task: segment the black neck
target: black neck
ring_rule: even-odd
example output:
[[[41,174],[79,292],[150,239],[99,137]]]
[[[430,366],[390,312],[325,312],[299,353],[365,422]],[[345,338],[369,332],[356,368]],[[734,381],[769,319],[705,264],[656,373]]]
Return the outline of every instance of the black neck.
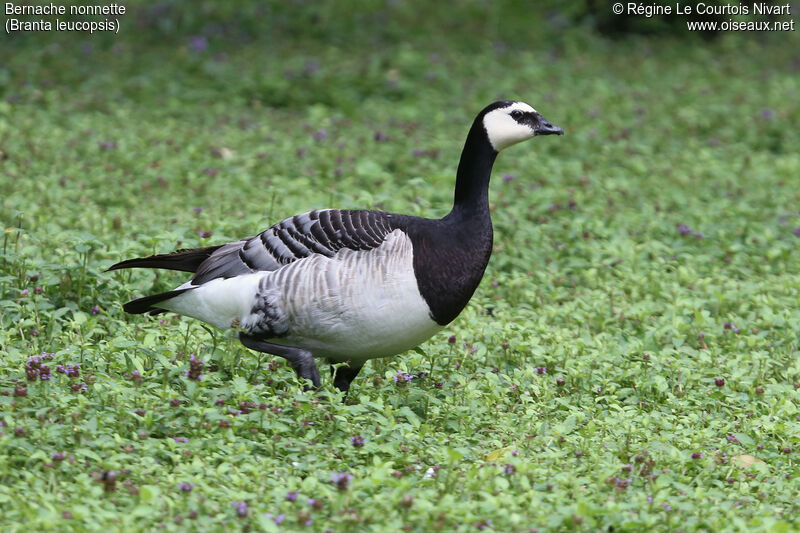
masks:
[[[440,325],[446,325],[455,319],[468,302],[481,280],[492,252],[492,230],[488,198],[488,190],[491,171],[497,154],[490,143],[483,125],[483,112],[475,120],[467,137],[458,168],[454,204],[450,213],[441,220],[428,220],[408,226],[408,230],[414,249],[414,269],[420,293],[428,305],[433,319]]]
[[[488,190],[491,172],[497,153],[489,141],[480,115],[473,124],[467,137],[458,166],[453,209],[449,216],[466,215],[472,217],[479,215],[483,217],[489,216]]]

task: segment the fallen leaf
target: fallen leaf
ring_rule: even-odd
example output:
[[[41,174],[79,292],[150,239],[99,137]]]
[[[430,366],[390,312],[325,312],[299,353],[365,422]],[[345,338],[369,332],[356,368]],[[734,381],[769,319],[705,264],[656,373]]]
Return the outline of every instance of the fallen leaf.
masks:
[[[510,448],[502,448],[493,451],[489,453],[485,456],[485,460],[491,462],[496,462],[506,457],[510,451]]]
[[[753,456],[744,454],[732,457],[733,462],[739,466],[743,468],[748,468],[756,464],[760,464],[767,465],[764,461]]]

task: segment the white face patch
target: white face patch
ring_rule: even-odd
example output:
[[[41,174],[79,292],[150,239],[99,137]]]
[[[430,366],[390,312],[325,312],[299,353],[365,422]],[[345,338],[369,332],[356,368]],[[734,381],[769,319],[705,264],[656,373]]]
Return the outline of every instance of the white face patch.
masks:
[[[498,152],[509,146],[530,138],[534,136],[534,131],[530,126],[518,123],[515,119],[511,117],[511,113],[516,110],[524,112],[536,112],[534,108],[523,102],[516,102],[511,105],[491,111],[484,116],[483,121],[489,140],[493,148]]]

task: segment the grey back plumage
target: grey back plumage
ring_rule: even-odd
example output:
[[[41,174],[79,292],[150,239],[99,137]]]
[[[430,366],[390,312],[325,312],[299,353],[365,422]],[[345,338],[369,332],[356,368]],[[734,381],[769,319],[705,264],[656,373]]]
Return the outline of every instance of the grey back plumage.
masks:
[[[200,285],[216,278],[227,278],[259,271],[274,271],[285,265],[314,254],[320,254],[330,257],[343,248],[358,250],[370,250],[379,246],[390,232],[395,228],[398,221],[394,215],[380,211],[327,209],[310,211],[284,220],[251,238],[223,245],[208,257],[197,269],[191,285]]]

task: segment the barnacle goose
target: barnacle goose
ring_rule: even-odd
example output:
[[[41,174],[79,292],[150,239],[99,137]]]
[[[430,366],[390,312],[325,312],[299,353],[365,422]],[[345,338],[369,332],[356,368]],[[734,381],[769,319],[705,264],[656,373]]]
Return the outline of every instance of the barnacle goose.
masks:
[[[314,357],[326,358],[329,363],[349,363],[337,367],[333,385],[346,392],[367,359],[395,355],[419,345],[454,320],[470,300],[482,277],[491,254],[493,234],[488,201],[488,188],[492,167],[498,152],[516,143],[540,135],[563,134],[563,130],[544,119],[533,107],[519,101],[498,101],[481,110],[471,127],[458,166],[453,209],[443,219],[430,219],[370,210],[315,210],[283,220],[254,237],[221,245],[127,260],[111,266],[109,270],[137,267],[170,269],[194,273],[192,279],[170,291],[133,300],[122,306],[126,312],[136,314],[169,311],[193,317],[219,328],[238,330],[239,340],[250,349],[288,359],[298,376],[320,387],[320,376]]]

